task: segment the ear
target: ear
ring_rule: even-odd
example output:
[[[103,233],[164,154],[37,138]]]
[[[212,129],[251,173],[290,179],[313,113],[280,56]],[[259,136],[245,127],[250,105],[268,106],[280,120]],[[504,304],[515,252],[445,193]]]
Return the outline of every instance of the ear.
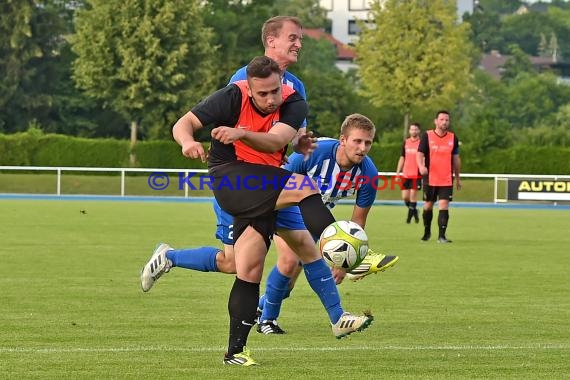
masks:
[[[268,36],[266,42],[267,42],[267,46],[273,48],[275,47],[274,40],[275,42],[275,36],[270,36],[272,35]]]

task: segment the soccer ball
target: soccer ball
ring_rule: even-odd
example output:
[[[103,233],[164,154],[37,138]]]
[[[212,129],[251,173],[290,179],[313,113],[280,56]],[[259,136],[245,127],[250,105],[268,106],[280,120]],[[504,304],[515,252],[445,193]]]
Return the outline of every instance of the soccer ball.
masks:
[[[357,267],[365,258],[368,251],[368,238],[365,232],[357,223],[350,221],[337,221],[328,226],[323,232],[320,237],[319,248],[322,255],[327,264],[332,267],[339,267],[349,271]]]

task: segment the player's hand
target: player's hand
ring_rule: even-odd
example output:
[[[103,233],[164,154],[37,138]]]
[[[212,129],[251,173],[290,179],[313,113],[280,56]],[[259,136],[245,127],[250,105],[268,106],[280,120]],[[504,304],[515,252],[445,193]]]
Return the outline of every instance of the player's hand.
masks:
[[[223,126],[212,129],[211,133],[211,137],[225,144],[230,144],[240,139],[245,135],[246,131],[242,129]]]
[[[295,148],[296,152],[304,155],[305,160],[309,158],[309,157],[317,147],[317,139],[314,135],[312,131],[308,131],[298,136]]]
[[[338,285],[341,284],[346,275],[346,271],[343,269],[336,267],[334,267],[330,270],[332,271],[333,279],[334,279],[336,284]]]
[[[456,182],[456,188],[457,190],[461,190],[462,186],[460,178],[455,178]]]
[[[423,166],[419,167],[420,174],[422,175],[426,175],[428,174],[428,170],[426,166]]]
[[[182,154],[186,157],[193,159],[197,159],[200,158],[202,162],[206,162],[207,157],[202,144],[196,141],[189,141],[183,143],[182,148]]]

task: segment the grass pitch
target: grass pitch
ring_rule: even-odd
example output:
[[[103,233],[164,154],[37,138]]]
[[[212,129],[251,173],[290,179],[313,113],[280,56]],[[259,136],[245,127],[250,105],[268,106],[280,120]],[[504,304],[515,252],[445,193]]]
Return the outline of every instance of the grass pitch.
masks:
[[[227,343],[227,298],[234,276],[193,272],[177,268],[163,277],[147,295],[139,289],[139,272],[157,242],[164,241],[178,247],[218,244],[213,237],[215,220],[209,204],[182,203],[75,201],[26,201],[0,200],[0,379],[378,379],[537,378],[552,379],[567,378],[570,371],[570,287],[568,279],[570,235],[569,211],[482,209],[452,208],[448,235],[454,244],[420,243],[421,225],[405,225],[405,207],[381,206],[372,209],[367,228],[373,248],[401,256],[397,267],[356,283],[346,282],[339,287],[345,309],[356,312],[370,308],[377,318],[370,329],[337,342],[333,337],[324,311],[305,280],[300,279],[292,297],[285,302],[279,324],[289,333],[282,336],[263,336],[253,331],[248,342],[259,368],[224,367],[220,362]],[[338,219],[350,218],[350,206],[339,206],[334,210]],[[268,256],[266,272],[276,259],[273,249]]]

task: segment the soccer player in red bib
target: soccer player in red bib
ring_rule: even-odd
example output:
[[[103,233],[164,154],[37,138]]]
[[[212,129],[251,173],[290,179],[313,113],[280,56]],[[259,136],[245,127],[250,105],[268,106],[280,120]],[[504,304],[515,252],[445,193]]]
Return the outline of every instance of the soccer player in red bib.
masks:
[[[433,217],[433,205],[435,201],[439,200],[438,206],[439,210],[438,219],[439,232],[438,243],[452,243],[447,239],[446,234],[449,218],[448,204],[452,200],[454,175],[457,190],[461,190],[460,171],[461,163],[459,155],[459,146],[457,136],[449,130],[450,118],[448,111],[442,110],[437,112],[434,122],[435,129],[428,131],[422,135],[417,154],[417,162],[420,173],[423,177],[424,195],[424,206],[423,211],[424,233],[421,241],[428,241],[431,236],[431,224]]]
[[[400,158],[397,165],[396,175],[403,178],[402,189],[402,197],[408,210],[406,221],[409,225],[413,216],[416,223],[420,223],[417,208],[417,191],[421,189],[421,175],[420,177],[416,156],[420,141],[420,133],[421,129],[419,123],[412,123],[409,127],[409,137],[404,141]]]

